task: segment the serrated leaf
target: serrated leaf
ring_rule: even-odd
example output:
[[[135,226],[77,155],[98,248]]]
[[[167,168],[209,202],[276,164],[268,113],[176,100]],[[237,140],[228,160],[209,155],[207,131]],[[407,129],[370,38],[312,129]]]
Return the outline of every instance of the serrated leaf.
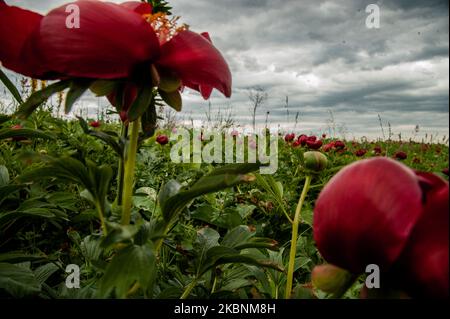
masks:
[[[166,92],[160,89],[157,91],[165,103],[171,107],[179,113],[182,109],[182,98],[180,93],[178,90],[171,92]]]
[[[65,114],[68,114],[71,110],[73,105],[88,89],[92,83],[92,80],[86,79],[76,79],[71,82],[70,87],[65,100]]]
[[[43,103],[54,94],[58,92],[62,91],[70,86],[72,80],[63,80],[52,84],[41,90],[34,93],[29,97],[27,101],[20,105],[19,109],[16,114],[20,119],[25,119],[39,107]]]

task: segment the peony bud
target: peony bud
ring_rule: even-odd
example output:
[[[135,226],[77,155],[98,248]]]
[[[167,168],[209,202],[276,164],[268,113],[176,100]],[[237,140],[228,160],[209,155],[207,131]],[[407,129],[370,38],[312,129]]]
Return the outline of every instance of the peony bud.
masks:
[[[319,265],[314,267],[312,271],[311,276],[313,286],[327,293],[337,294],[348,287],[349,282],[353,276],[347,271],[331,264],[325,264],[323,265]]]
[[[307,170],[310,170],[315,172],[319,172],[323,170],[327,167],[328,162],[327,158],[323,153],[315,151],[304,152],[304,165]]]

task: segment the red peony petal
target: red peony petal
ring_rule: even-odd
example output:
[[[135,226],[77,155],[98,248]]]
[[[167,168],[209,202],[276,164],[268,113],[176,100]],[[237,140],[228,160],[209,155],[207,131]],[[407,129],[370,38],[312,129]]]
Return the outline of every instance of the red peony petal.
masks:
[[[399,271],[398,276],[404,277],[404,282],[413,296],[440,298],[447,298],[449,295],[449,187],[448,183],[434,174],[426,173],[417,173],[424,181],[424,212],[414,228],[402,254],[399,260]]]
[[[160,66],[168,68],[175,72],[182,80],[183,84],[192,88],[200,90],[200,87],[212,87],[217,89],[227,97],[231,97],[231,84],[232,82],[231,73],[227,64],[220,52],[203,36],[190,31],[183,31],[167,42],[161,48],[161,59],[157,62]],[[208,89],[205,89],[206,94]]]
[[[40,14],[12,6],[8,6],[5,2],[0,1],[0,56],[0,62],[6,67],[16,72],[21,73],[27,76],[32,76],[37,72],[32,69],[32,65],[36,64],[21,58],[21,53],[25,43],[33,31],[38,27],[42,17]],[[29,57],[34,60],[34,55]]]
[[[153,9],[151,5],[149,3],[136,1],[128,1],[126,2],[120,4],[120,5],[129,9],[141,15],[147,14],[151,14]]]
[[[72,3],[78,5],[80,12],[80,28],[67,28],[66,20],[70,14],[66,12],[67,4],[53,10],[46,16],[42,20],[40,28],[33,35],[33,40],[29,45],[28,50],[30,55],[38,54],[47,69],[60,76],[98,78],[107,79],[128,77],[139,63],[146,62],[156,58],[159,53],[159,43],[155,33],[146,21],[138,14],[122,6],[112,3],[86,0]]]
[[[397,258],[401,252],[410,234],[412,229],[422,212],[422,192],[414,172],[405,166],[393,160],[385,158],[374,158],[353,163],[342,170],[332,178],[319,195],[314,212],[314,236],[319,250],[323,257],[329,262],[356,273],[364,272],[367,265],[376,263],[382,271],[386,271]]]

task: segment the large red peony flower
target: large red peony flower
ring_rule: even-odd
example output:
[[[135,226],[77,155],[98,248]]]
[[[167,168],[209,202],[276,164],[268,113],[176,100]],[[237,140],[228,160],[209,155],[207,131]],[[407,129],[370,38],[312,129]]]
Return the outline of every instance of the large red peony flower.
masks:
[[[214,87],[228,97],[231,95],[231,74],[228,66],[222,55],[212,44],[208,35],[194,33],[183,26],[177,28],[175,19],[170,19],[162,13],[153,14],[151,5],[136,1],[131,1],[120,4],[89,0],[72,2],[79,8],[80,28],[68,28],[66,22],[68,15],[66,9],[69,4],[54,9],[45,16],[13,6],[8,6],[4,1],[0,0],[0,61],[6,67],[21,74],[35,78],[44,79],[84,78],[101,79],[127,79],[140,78],[145,73],[150,73],[152,68],[156,68],[162,75],[168,74],[181,80],[182,86],[186,86],[201,92],[204,98],[209,98]]]
[[[314,235],[319,251],[327,261],[356,274],[363,273],[368,264],[377,264],[384,273],[396,272],[394,276],[402,282],[402,287],[414,295],[442,297],[449,296],[449,240],[448,183],[435,175],[427,173],[417,173],[397,161],[385,158],[374,158],[356,162],[343,169],[331,179],[321,192],[315,206],[314,217]]]

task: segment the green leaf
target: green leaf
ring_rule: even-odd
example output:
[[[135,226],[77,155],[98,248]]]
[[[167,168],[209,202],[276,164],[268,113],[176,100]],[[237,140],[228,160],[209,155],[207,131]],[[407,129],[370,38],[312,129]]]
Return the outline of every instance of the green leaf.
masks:
[[[61,91],[69,87],[72,81],[70,80],[63,80],[52,84],[41,90],[34,93],[29,97],[27,101],[20,105],[19,109],[16,114],[20,119],[25,119],[39,107],[43,103],[50,97],[54,94]]]
[[[60,269],[58,266],[53,263],[48,263],[46,264],[41,266],[37,268],[34,272],[35,276],[37,280],[41,285],[44,284],[51,275]]]
[[[97,80],[90,85],[89,89],[97,96],[106,96],[110,94],[116,89],[117,85],[118,84],[114,81],[110,80]]]
[[[10,80],[2,70],[0,68],[0,79],[13,96],[16,100],[18,103],[22,104],[23,102],[23,101],[17,88],[16,87]]]
[[[127,114],[128,114],[128,118],[130,122],[132,122],[136,120],[144,114],[151,104],[154,97],[153,89],[154,88],[149,85],[144,85],[139,91],[137,97],[134,101],[130,107]]]
[[[131,241],[134,236],[138,231],[137,227],[133,225],[123,225],[112,223],[108,223],[108,229],[111,229],[106,237],[102,239],[100,247],[103,248],[108,248],[117,243],[121,243]]]
[[[6,263],[0,263],[0,289],[2,289],[14,297],[21,298],[32,295],[35,295],[39,293],[41,289],[41,286],[37,279],[31,270],[17,265]]]
[[[3,128],[5,129],[0,129],[0,140],[3,139],[15,137],[34,138],[39,138],[51,140],[54,140],[55,138],[54,136],[48,133],[39,130],[27,129],[25,128],[19,129]]]
[[[205,266],[203,266],[207,259],[208,258],[207,253],[211,248],[219,245],[218,241],[220,237],[219,233],[211,228],[206,227],[197,231],[197,235],[196,239],[193,244],[193,247],[196,253],[197,257],[196,261],[197,269],[197,274],[201,276],[201,269]]]
[[[156,259],[152,249],[146,246],[131,245],[127,247],[119,250],[107,267],[104,276],[100,279],[99,292],[101,297],[109,297],[114,290],[116,298],[125,298],[129,289],[136,283],[146,292],[150,289],[154,281],[156,274]]]
[[[25,185],[21,185],[11,184],[10,185],[0,186],[0,204],[10,195],[19,190],[25,187]]]
[[[92,80],[86,79],[76,79],[71,82],[69,91],[68,91],[65,102],[65,113],[68,114],[71,110],[73,105],[85,92],[90,86],[92,84]]]
[[[9,173],[7,167],[3,165],[0,165],[0,187],[7,185],[9,182]]]
[[[159,88],[158,92],[160,96],[167,105],[168,105],[174,109],[179,113],[182,109],[182,98],[180,93],[178,90],[171,92],[166,92],[160,89]]]
[[[248,182],[253,180],[251,176],[244,174],[255,170],[260,167],[260,164],[232,164],[213,171],[199,179],[189,190],[179,191],[171,196],[166,196],[166,200],[159,200],[164,219],[168,222],[173,221],[182,210],[195,198],[199,196],[218,191],[234,186],[238,184]]]
[[[243,221],[238,211],[234,208],[227,208],[223,210],[214,207],[209,205],[202,205],[195,210],[192,214],[192,218],[206,222],[213,225],[227,229],[230,229],[237,226],[242,224]]]
[[[44,255],[39,255],[35,254],[33,255],[27,254],[20,252],[6,252],[8,253],[4,253],[0,254],[0,263],[6,263],[4,262],[13,263],[19,263],[27,261],[40,261],[45,260],[48,258]]]
[[[224,237],[221,243],[221,245],[239,250],[251,248],[258,248],[274,250],[278,250],[277,243],[276,241],[268,238],[263,238],[255,237],[255,232],[250,231],[248,226],[241,225],[229,231]]]

